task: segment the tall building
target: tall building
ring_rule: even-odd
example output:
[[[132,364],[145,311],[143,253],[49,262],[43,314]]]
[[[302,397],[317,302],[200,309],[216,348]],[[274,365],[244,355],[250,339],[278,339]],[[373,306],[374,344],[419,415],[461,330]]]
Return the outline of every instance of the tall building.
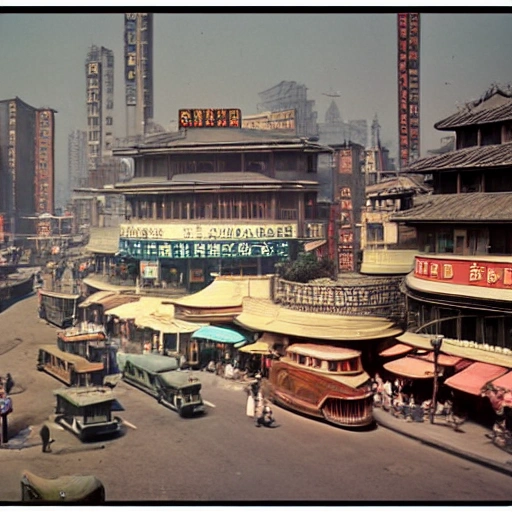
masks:
[[[126,92],[125,96],[126,106],[126,115],[127,137],[142,135],[147,132],[149,122],[153,120],[153,13],[125,13],[124,35],[125,83]]]
[[[69,188],[72,192],[74,189],[82,186],[86,186],[88,179],[87,141],[87,134],[85,131],[76,129],[71,132],[68,136],[68,162],[69,184]]]
[[[50,108],[35,108],[17,98],[0,101],[0,229],[0,243],[5,236],[10,242],[35,232],[36,227],[34,221],[25,218],[54,213],[54,187],[55,183],[54,148],[54,115],[56,111]]]
[[[88,150],[88,170],[95,170],[102,160],[112,156],[112,146],[114,138],[113,129],[114,89],[114,56],[112,50],[94,45],[89,50],[86,60],[86,84]]]
[[[419,119],[420,115],[419,92],[419,80],[420,62],[419,58],[420,44],[420,19],[418,13],[398,13],[398,94],[399,114],[398,118],[399,124],[399,162],[400,168],[405,168],[412,162],[418,159],[420,155]]]

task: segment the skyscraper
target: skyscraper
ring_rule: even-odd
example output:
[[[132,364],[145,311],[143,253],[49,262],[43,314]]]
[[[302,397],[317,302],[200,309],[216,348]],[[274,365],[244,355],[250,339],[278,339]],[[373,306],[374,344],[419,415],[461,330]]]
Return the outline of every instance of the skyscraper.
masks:
[[[54,213],[54,189],[55,179],[54,154],[55,110],[48,108],[35,108],[17,98],[0,101],[0,223],[3,234],[13,241],[21,235],[34,234],[35,224],[28,217]]]
[[[127,137],[145,134],[147,130],[149,121],[153,119],[153,13],[125,13],[124,36],[125,82],[126,94],[125,93]]]
[[[88,170],[95,170],[104,158],[112,157],[112,146],[114,138],[113,129],[114,87],[114,56],[112,51],[102,46],[101,48],[94,45],[89,48],[86,60],[86,82],[87,120]]]

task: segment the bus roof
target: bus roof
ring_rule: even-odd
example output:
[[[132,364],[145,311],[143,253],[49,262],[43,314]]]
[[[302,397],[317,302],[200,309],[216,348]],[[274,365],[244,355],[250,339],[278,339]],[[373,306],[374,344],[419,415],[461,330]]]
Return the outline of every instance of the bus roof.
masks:
[[[180,366],[176,358],[152,354],[127,354],[125,360],[125,365],[129,363],[133,366],[151,373],[160,373],[175,370]]]
[[[199,379],[188,372],[184,371],[170,371],[168,372],[164,372],[159,374],[159,376],[165,384],[171,387],[178,388],[184,388],[193,385],[201,385]]]
[[[53,391],[54,395],[61,397],[76,407],[84,407],[114,401],[116,398],[111,389],[103,387],[76,387],[74,388],[61,388]]]
[[[52,355],[73,364],[74,368],[77,373],[84,373],[98,371],[102,371],[104,367],[103,363],[99,362],[90,362],[86,359],[80,356],[61,351],[57,346],[51,345],[44,345],[40,347],[40,350],[47,352]]]

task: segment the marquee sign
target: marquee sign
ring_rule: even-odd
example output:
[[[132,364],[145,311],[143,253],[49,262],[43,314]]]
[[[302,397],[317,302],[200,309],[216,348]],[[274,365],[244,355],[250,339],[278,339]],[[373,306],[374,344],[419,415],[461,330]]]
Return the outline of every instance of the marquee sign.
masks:
[[[265,112],[248,116],[244,116],[242,120],[242,128],[262,130],[276,130],[294,132],[296,131],[295,109],[286,110],[275,112]]]
[[[175,259],[212,258],[248,258],[261,257],[265,258],[272,257],[287,258],[289,254],[289,242],[280,240],[262,241],[224,241],[220,242],[208,241],[201,242],[197,241],[156,241],[142,240],[120,239],[119,244],[119,250],[129,254],[133,257],[150,261],[164,258]]]
[[[241,128],[241,110],[229,108],[230,109],[185,109],[179,110],[179,128],[211,128],[220,127]]]
[[[166,240],[212,240],[285,239],[297,238],[297,225],[293,223],[247,224],[191,224],[120,224],[120,237],[131,239]]]
[[[479,260],[458,260],[416,257],[415,264],[414,276],[420,279],[442,282],[459,285],[469,285],[489,288],[512,289],[512,262],[499,262]]]

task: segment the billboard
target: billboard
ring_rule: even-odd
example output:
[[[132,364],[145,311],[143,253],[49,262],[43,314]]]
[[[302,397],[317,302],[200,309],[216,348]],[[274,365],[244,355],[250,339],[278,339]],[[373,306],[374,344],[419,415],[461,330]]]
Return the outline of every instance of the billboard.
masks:
[[[179,128],[211,128],[220,127],[241,128],[241,113],[240,109],[234,109],[230,108],[224,109],[179,109]]]
[[[247,116],[242,119],[242,128],[248,129],[267,130],[278,130],[296,133],[295,109],[286,110],[273,112],[266,112]]]
[[[35,206],[37,214],[48,213],[53,213],[53,118],[52,111],[46,110],[39,110],[36,114],[36,153],[35,186]]]
[[[406,167],[413,161],[419,158],[419,48],[420,26],[419,13],[398,13],[398,86],[399,122],[399,156],[400,168]]]

